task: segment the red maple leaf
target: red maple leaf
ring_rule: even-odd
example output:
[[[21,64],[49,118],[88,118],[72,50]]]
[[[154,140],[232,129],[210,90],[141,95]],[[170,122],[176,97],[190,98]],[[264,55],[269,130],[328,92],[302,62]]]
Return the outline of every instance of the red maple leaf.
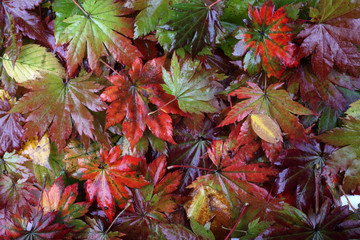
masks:
[[[33,210],[31,216],[23,216],[18,213],[16,213],[10,217],[0,219],[0,234],[7,239],[44,239],[63,240],[70,231],[71,227],[61,223],[56,223],[57,211],[50,212],[46,214],[40,211]]]
[[[215,140],[211,143],[211,147],[208,148],[207,153],[215,168],[212,173],[198,177],[188,188],[198,188],[202,186],[220,187],[223,193],[227,195],[230,202],[234,207],[234,195],[245,202],[254,197],[260,197],[264,198],[268,196],[268,192],[263,188],[254,183],[262,183],[271,179],[271,177],[276,175],[277,171],[261,163],[253,163],[247,164],[245,160],[248,156],[244,155],[240,150],[234,157],[229,154],[229,143],[221,140]]]
[[[121,150],[119,146],[117,146],[108,151],[104,150],[100,150],[100,155],[101,159],[96,158],[82,159],[78,160],[80,167],[73,175],[81,180],[86,180],[85,184],[86,196],[88,202],[93,202],[96,196],[97,198],[97,202],[104,211],[110,220],[112,220],[115,213],[115,200],[119,201],[120,206],[124,206],[126,202],[132,195],[132,194],[129,188],[139,188],[148,184],[142,176],[138,177],[137,173],[134,169],[142,159],[129,156],[121,156]]]
[[[240,41],[235,45],[233,54],[236,56],[241,56],[245,55],[244,60],[244,66],[251,74],[258,71],[260,62],[270,78],[270,76],[280,77],[286,67],[292,67],[298,64],[294,56],[297,50],[296,45],[291,42],[291,39],[293,35],[291,28],[286,25],[289,20],[286,16],[284,6],[275,11],[275,7],[272,1],[267,1],[259,10],[249,5],[248,14],[252,24],[251,28],[239,28],[236,37]]]
[[[141,59],[137,58],[133,63],[132,68],[128,71],[122,71],[116,75],[108,77],[108,80],[112,82],[115,86],[107,87],[100,97],[105,101],[111,102],[107,112],[107,120],[106,127],[122,123],[123,130],[132,148],[140,139],[147,126],[155,136],[176,145],[172,137],[172,120],[167,112],[174,113],[182,113],[178,108],[176,102],[163,106],[174,98],[164,92],[160,84],[162,81],[162,67],[166,58],[162,57],[146,62],[144,66]],[[156,105],[162,109],[149,115],[151,110],[149,104],[151,103]]]
[[[127,211],[117,221],[120,225],[120,229],[130,237],[138,239],[146,239],[151,234],[153,234],[153,230],[157,224],[164,223],[168,223],[167,215],[175,211],[178,204],[174,201],[172,193],[178,188],[183,173],[177,171],[166,174],[166,156],[162,155],[157,158],[147,166],[146,177],[149,180],[150,184],[140,189],[135,189],[133,196],[133,211]]]

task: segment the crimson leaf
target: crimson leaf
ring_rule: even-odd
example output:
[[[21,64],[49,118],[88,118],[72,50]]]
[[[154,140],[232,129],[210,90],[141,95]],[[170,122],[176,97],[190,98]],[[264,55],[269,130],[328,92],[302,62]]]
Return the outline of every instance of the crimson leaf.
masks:
[[[78,159],[80,167],[73,175],[81,180],[86,180],[85,186],[87,202],[93,202],[97,196],[97,202],[104,211],[109,219],[112,220],[115,213],[115,200],[119,201],[121,206],[125,206],[126,201],[132,196],[131,192],[128,188],[139,188],[148,184],[143,177],[137,177],[137,173],[134,169],[141,159],[129,156],[121,156],[121,150],[118,146],[111,149],[109,152],[105,150],[100,150],[100,155],[101,159],[96,158],[82,159]]]

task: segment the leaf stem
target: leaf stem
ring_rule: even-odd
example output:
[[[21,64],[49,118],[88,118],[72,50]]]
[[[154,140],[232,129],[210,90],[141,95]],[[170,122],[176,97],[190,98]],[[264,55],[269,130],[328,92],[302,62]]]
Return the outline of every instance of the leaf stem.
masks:
[[[229,233],[224,240],[228,240],[231,235],[234,231],[236,227],[239,223],[246,209],[249,204],[247,203],[246,202],[239,217],[237,221]]]
[[[72,0],[77,7],[87,16],[90,15],[74,0]]]
[[[168,169],[179,168],[190,168],[202,170],[209,171],[214,171],[212,172],[216,171],[213,169],[198,167],[193,166],[177,165],[171,165],[173,166],[168,166],[167,169],[170,170]]]
[[[353,210],[355,212],[358,210],[352,205],[345,192],[341,186],[340,184],[339,186],[338,186],[341,191],[345,197],[349,205]]]
[[[113,68],[107,63],[101,59],[100,58],[100,62],[102,62],[104,64],[114,72],[118,75],[121,76],[120,73]]]
[[[126,210],[131,204],[128,202],[125,207],[116,217],[112,222],[111,224],[106,231],[105,234],[106,235],[109,231],[115,222],[121,214],[125,211],[126,211]]]
[[[218,0],[207,7],[209,8],[207,9],[211,9],[211,7],[218,3],[222,1],[223,0]]]
[[[162,106],[156,110],[148,113],[148,115],[151,115],[156,113],[160,110],[162,109],[176,100],[178,99],[176,98],[173,99],[165,104],[165,105]]]

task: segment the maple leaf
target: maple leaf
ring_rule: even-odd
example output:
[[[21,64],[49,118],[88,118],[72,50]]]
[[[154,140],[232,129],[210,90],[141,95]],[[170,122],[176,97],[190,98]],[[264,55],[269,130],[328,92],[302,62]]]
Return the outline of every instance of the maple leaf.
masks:
[[[32,91],[24,95],[11,110],[10,113],[21,112],[29,115],[24,126],[25,131],[23,138],[28,138],[37,135],[41,137],[49,128],[49,133],[51,140],[55,142],[60,152],[66,144],[66,140],[72,132],[73,127],[73,123],[80,136],[86,136],[92,139],[100,139],[94,132],[93,116],[89,110],[96,112],[105,110],[106,106],[95,93],[103,87],[89,79],[92,73],[65,82],[56,75],[48,74],[38,81],[28,81],[21,84],[21,86],[31,89]]]
[[[300,32],[296,38],[303,39],[299,51],[299,57],[301,58],[306,57],[312,54],[311,61],[315,75],[320,79],[326,79],[331,70],[335,65],[344,72],[347,71],[354,76],[358,76],[360,73],[360,54],[355,44],[360,45],[360,38],[358,31],[360,24],[357,18],[359,18],[359,11],[355,9],[356,4],[351,4],[351,0],[334,0],[333,3],[322,0],[319,3],[316,16],[314,16],[313,21],[319,22],[315,24],[307,24],[305,29]],[[350,10],[354,10],[354,14],[346,14],[352,11]]]
[[[256,183],[262,183],[269,180],[278,173],[277,171],[263,164],[258,163],[248,164],[245,161],[247,156],[243,155],[241,151],[233,156],[229,156],[229,144],[225,143],[221,140],[215,140],[207,150],[207,154],[215,167],[215,169],[212,169],[212,173],[204,175],[199,177],[187,187],[190,188],[198,189],[203,186],[208,186],[216,189],[220,188],[223,194],[225,194],[232,207],[237,205],[234,199],[242,199],[242,202],[246,202],[249,198],[256,197],[260,197],[264,198],[267,197],[268,193],[265,189],[255,184]]]
[[[0,160],[0,172],[3,173],[7,174],[14,175],[18,174],[26,178],[32,179],[30,178],[34,177],[29,168],[25,167],[24,164],[25,162],[30,161],[30,159],[23,156],[16,154],[14,150],[13,152],[10,153],[6,152]]]
[[[214,72],[208,71],[201,71],[200,63],[197,61],[193,61],[189,59],[184,62],[181,67],[175,52],[172,57],[170,71],[169,73],[163,67],[162,71],[165,84],[162,85],[165,92],[174,96],[178,103],[181,110],[191,113],[200,114],[203,112],[215,112],[218,110],[208,102],[215,98],[214,96],[216,89],[211,87],[210,81]]]
[[[174,137],[178,144],[179,145],[171,145],[169,148],[169,156],[172,156],[169,159],[169,165],[185,165],[197,167],[209,167],[209,161],[205,161],[207,160],[200,157],[206,153],[207,149],[213,140],[218,139],[217,135],[220,133],[220,129],[216,128],[213,122],[206,118],[201,120],[196,119],[195,120],[186,119],[175,126]],[[188,168],[184,169],[184,173],[182,181],[179,187],[179,191],[182,192],[186,191],[186,186],[188,185],[199,176],[203,175],[203,171],[198,169]]]
[[[159,224],[159,222],[168,222],[166,214],[170,214],[176,210],[177,204],[174,200],[172,194],[177,188],[181,182],[182,174],[181,172],[172,172],[165,175],[166,169],[166,157],[162,154],[147,166],[146,177],[150,182],[150,184],[140,189],[134,189],[132,208],[135,210],[131,212],[126,212],[116,221],[120,225],[120,229],[131,238],[146,239],[151,234],[153,234],[154,229],[154,225]]]
[[[0,100],[0,126],[2,126],[0,129],[0,156],[7,152],[11,152],[15,149],[19,149],[21,144],[24,130],[23,129],[22,124],[25,120],[20,113],[9,113],[12,107],[8,99],[7,99],[4,94]]]
[[[345,192],[350,192],[357,191],[360,187],[360,181],[358,172],[359,168],[359,160],[360,152],[358,147],[359,145],[360,123],[359,119],[352,116],[354,107],[348,109],[349,114],[351,112],[346,118],[342,119],[344,127],[340,128],[336,128],[315,137],[323,142],[339,147],[343,147],[333,153],[330,157],[329,163],[327,166],[327,168],[332,175],[336,175],[340,172],[344,172],[344,176],[342,181]]]
[[[165,93],[161,87],[161,67],[164,63],[165,57],[160,57],[147,62],[143,65],[141,59],[137,58],[133,63],[132,68],[128,71],[123,71],[116,75],[107,78],[115,85],[107,88],[100,96],[103,101],[107,101],[111,103],[107,111],[107,120],[106,127],[114,125],[118,123],[122,123],[123,130],[132,148],[140,139],[147,126],[155,136],[171,143],[176,144],[172,137],[172,118],[165,112],[177,113],[181,112],[175,104],[164,106],[164,100],[159,100],[163,97],[167,100]],[[150,113],[150,102],[156,105],[165,111],[157,111]]]
[[[297,65],[298,63],[295,57],[295,54],[297,50],[296,45],[291,42],[291,39],[293,35],[291,28],[286,25],[289,21],[284,10],[284,6],[275,11],[275,7],[272,1],[266,1],[259,11],[258,9],[249,6],[248,15],[252,22],[251,28],[246,28],[240,27],[237,31],[236,38],[240,40],[234,47],[233,55],[238,56],[244,56],[244,67],[249,73],[253,74],[259,70],[260,63],[267,73],[268,77],[273,76],[279,78],[286,67],[292,67]]]
[[[145,2],[143,1],[139,1],[135,2],[134,9],[138,10],[142,9],[135,19],[135,23],[134,38],[137,38],[146,35],[155,30],[159,22],[163,23],[166,22],[169,15],[169,0],[150,0]]]
[[[205,239],[201,236],[199,236],[195,234],[188,229],[184,226],[179,224],[168,224],[160,223],[162,224],[157,224],[155,227],[155,236],[153,235],[151,239],[159,239],[163,240],[168,239],[177,239],[196,240],[200,240]]]
[[[289,194],[293,195],[294,201],[294,205],[303,211],[307,212],[311,207],[315,209],[315,200],[318,198],[322,199],[324,196],[329,195],[330,191],[327,186],[322,185],[319,179],[323,173],[326,162],[331,154],[336,150],[333,146],[327,145],[322,149],[317,141],[312,139],[305,143],[302,142],[294,143],[291,148],[285,150],[274,163],[276,165],[284,168],[279,174],[279,176],[276,180],[276,187],[275,192],[278,194],[288,195]],[[318,188],[320,192],[315,192]],[[316,196],[317,193],[320,196]]]
[[[53,49],[53,38],[50,30],[47,25],[42,22],[40,17],[34,12],[28,11],[34,8],[39,5],[43,1],[39,0],[34,0],[24,1],[20,2],[16,0],[3,0],[0,6],[0,21],[5,23],[4,30],[5,34],[5,39],[4,46],[8,47],[7,52],[12,62],[14,64],[20,52],[20,49],[22,45],[22,37],[20,32],[24,35],[32,39],[37,40],[43,44],[47,47]]]
[[[295,240],[312,239],[349,239],[355,239],[360,237],[359,230],[360,224],[360,220],[352,220],[348,217],[351,215],[348,206],[340,206],[331,210],[329,202],[327,200],[321,207],[319,213],[310,212],[306,214],[298,209],[287,205],[284,210],[275,212],[277,223],[269,228],[256,239],[287,239],[290,237]]]
[[[98,1],[100,0],[85,0],[82,5],[84,12],[78,13],[72,16],[67,14],[71,13],[59,8],[54,8],[61,19],[55,19],[57,25],[59,25],[57,29],[56,38],[57,45],[66,44],[68,43],[66,59],[67,59],[67,71],[69,76],[73,76],[84,57],[87,51],[87,58],[90,68],[99,75],[101,71],[99,67],[99,58],[103,56],[109,56],[108,51],[112,54],[117,61],[130,66],[135,59],[142,56],[135,46],[132,45],[130,40],[133,36],[132,24],[133,20],[122,16],[132,13],[132,11],[121,6],[121,4],[112,0]]]
[[[251,88],[242,87],[229,94],[229,96],[236,96],[240,99],[247,99],[236,104],[231,110],[219,126],[227,125],[235,122],[239,122],[246,118],[250,114],[255,114],[259,113],[268,114],[272,119],[276,120],[282,130],[288,135],[290,139],[305,139],[305,128],[300,124],[299,119],[292,114],[307,115],[311,115],[312,112],[297,102],[291,100],[288,93],[284,90],[278,90],[284,84],[280,83],[270,85],[264,92],[260,87],[253,83],[247,81],[247,85]]]
[[[55,211],[59,211],[59,215],[63,218],[65,223],[70,226],[73,226],[79,223],[74,218],[79,218],[85,214],[88,209],[88,205],[86,202],[74,203],[77,197],[78,193],[78,184],[76,183],[72,185],[65,188],[64,181],[60,175],[54,182],[51,186],[48,191],[43,190],[42,197],[40,201],[44,214]]]
[[[5,236],[9,237],[11,239],[34,239],[38,240],[43,239],[49,239],[60,240],[65,238],[67,234],[71,231],[71,228],[64,224],[55,222],[58,211],[50,212],[44,215],[42,211],[37,211],[33,210],[31,216],[23,216],[18,213],[16,213],[8,219],[0,219],[0,228],[5,232]]]
[[[174,35],[174,41],[164,44],[164,47],[171,51],[175,49],[184,47],[189,44],[192,56],[194,57],[208,44],[214,49],[217,32],[222,29],[219,19],[220,15],[220,8],[217,4],[213,5],[201,0],[190,0],[190,1],[171,5],[171,10],[169,20],[165,25],[161,26],[164,30],[169,31]]]
[[[88,202],[93,202],[96,195],[97,199],[97,202],[104,211],[109,219],[112,220],[115,213],[115,204],[114,199],[118,201],[122,205],[133,195],[129,189],[130,188],[139,188],[148,184],[142,176],[137,177],[137,173],[134,169],[142,159],[129,156],[121,156],[121,150],[119,146],[112,148],[109,152],[106,150],[100,150],[100,155],[101,159],[95,158],[84,159],[80,158],[78,161],[81,168],[77,170],[78,171],[72,175],[82,180],[86,180],[85,184],[86,196]]]
[[[94,218],[92,218],[85,216],[85,220],[87,224],[88,224],[86,229],[79,233],[79,235],[78,235],[80,239],[88,239],[109,240],[121,240],[122,238],[125,234],[121,233],[120,231],[116,231],[118,227],[117,225],[113,226],[111,231],[107,231],[108,227],[104,227],[110,225],[107,220],[108,219],[104,218],[98,216]]]
[[[37,201],[33,195],[33,191],[38,190],[31,183],[28,178],[23,178],[20,176],[12,175],[14,176],[8,175],[3,174],[0,178],[0,192],[1,196],[0,201],[0,209],[4,209],[9,212],[14,214],[20,212],[26,215],[30,212],[30,206],[35,205]]]
[[[343,93],[339,90],[339,86],[350,90],[354,90],[359,87],[360,78],[355,78],[344,74],[340,74],[338,71],[332,70],[326,79],[321,79],[315,76],[312,66],[303,64],[299,66],[292,75],[289,80],[288,89],[293,91],[294,94],[296,94],[300,87],[301,98],[305,101],[310,102],[315,110],[320,102],[322,102],[331,107],[338,110],[344,111],[347,105],[347,101]]]

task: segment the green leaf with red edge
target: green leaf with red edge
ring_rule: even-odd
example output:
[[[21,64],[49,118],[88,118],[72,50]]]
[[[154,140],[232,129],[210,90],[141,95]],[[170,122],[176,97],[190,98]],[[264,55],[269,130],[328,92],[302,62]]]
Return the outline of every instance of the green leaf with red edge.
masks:
[[[133,206],[134,211],[126,211],[117,221],[120,225],[122,232],[126,233],[130,238],[145,239],[151,234],[153,234],[155,226],[156,225],[162,222],[167,223],[167,215],[176,211],[177,205],[173,198],[173,192],[176,191],[181,181],[182,173],[178,171],[169,173],[165,175],[167,165],[165,156],[161,155],[150,163],[147,167],[146,174],[146,179],[149,180],[150,184],[139,189],[134,190],[132,208]]]
[[[20,113],[9,113],[12,107],[8,100],[5,96],[0,96],[0,126],[2,126],[0,129],[0,156],[7,152],[11,152],[16,149],[19,149],[22,141],[21,140],[24,131],[22,125],[25,120]]]
[[[288,199],[290,203],[305,212],[312,208],[314,209],[316,204],[316,198],[322,202],[327,197],[331,198],[331,191],[328,187],[321,184],[320,179],[323,173],[323,169],[329,157],[336,149],[330,145],[326,145],[322,148],[316,140],[312,139],[305,143],[301,142],[294,142],[290,148],[286,149],[274,163],[276,165],[283,169],[279,174],[279,176],[276,180],[275,190],[276,194],[281,194],[287,196],[294,196]],[[319,196],[314,196],[317,188],[319,192]]]
[[[16,213],[10,217],[4,219],[0,219],[0,234],[3,230],[6,236],[12,239],[28,239],[39,240],[46,239],[61,240],[65,238],[72,228],[62,223],[56,223],[56,217],[58,212],[56,211],[45,214],[41,211],[33,210],[31,216],[24,216],[18,213]]]
[[[57,28],[56,39],[57,45],[68,44],[67,51],[67,71],[69,76],[74,76],[78,67],[81,64],[86,52],[89,65],[98,75],[102,72],[99,66],[99,57],[108,56],[110,52],[116,60],[126,65],[130,66],[137,57],[142,57],[142,54],[132,44],[130,38],[134,37],[132,28],[133,20],[124,16],[132,13],[132,10],[122,7],[120,3],[112,0],[85,0],[82,6],[86,14],[82,12],[74,15],[61,16],[62,23],[56,23],[64,26]]]
[[[166,113],[182,113],[175,104],[170,104],[164,107],[164,103],[168,98],[161,87],[162,79],[162,75],[161,68],[165,61],[165,57],[160,57],[147,62],[143,65],[142,61],[138,58],[133,62],[132,67],[128,72],[124,70],[116,75],[107,78],[114,86],[107,87],[100,97],[104,101],[112,102],[108,108],[106,118],[107,120],[106,127],[121,123],[126,137],[129,141],[132,149],[140,139],[147,126],[155,136],[176,145],[172,137],[172,118]],[[150,113],[151,109],[149,103],[157,105],[160,109],[155,112]],[[162,99],[163,95],[165,99]]]
[[[98,217],[99,216],[92,218],[85,216],[85,220],[87,224],[87,228],[81,232],[79,234],[80,239],[87,239],[108,240],[121,240],[122,238],[125,234],[124,234],[119,231],[117,231],[118,227],[116,224],[112,226],[110,231],[106,231],[110,225],[110,224],[106,218]]]
[[[191,119],[187,118],[177,124],[174,129],[174,137],[178,145],[171,145],[169,148],[169,165],[181,165],[199,167],[209,167],[210,163],[201,157],[207,150],[212,140],[219,139],[218,135],[221,129],[214,127],[217,125],[207,118],[199,120],[196,116],[195,119]],[[186,168],[185,167],[182,181],[179,187],[179,191],[182,193],[186,191],[186,186],[188,185],[199,176],[203,175],[204,171],[198,169]]]
[[[12,214],[19,213],[26,215],[30,213],[31,206],[36,204],[37,201],[33,194],[36,192],[37,188],[34,187],[30,180],[30,179],[17,176],[13,175],[2,175],[0,178],[0,196],[1,194],[0,203],[0,209],[5,209],[5,212],[12,213]]]
[[[63,80],[57,76],[50,74],[46,74],[43,78],[38,81],[26,81],[20,85],[33,91],[24,95],[11,110],[10,113],[21,112],[25,114],[29,114],[24,125],[25,132],[23,138],[33,137],[35,135],[42,136],[49,129],[50,139],[55,142],[60,153],[66,144],[66,141],[71,135],[73,128],[73,124],[80,136],[86,136],[92,139],[98,139],[94,133],[94,118],[89,110],[96,112],[105,110],[106,106],[95,93],[104,88],[90,79],[91,73],[81,77],[71,79],[67,82],[63,82]]]
[[[355,76],[359,76],[360,72],[360,54],[355,44],[360,45],[360,36],[358,33],[360,25],[358,18],[360,18],[360,10],[355,8],[356,3],[350,3],[350,0],[335,0],[332,4],[332,1],[322,0],[319,3],[315,19],[318,23],[305,25],[305,29],[300,32],[297,36],[298,39],[303,39],[303,40],[299,49],[299,58],[307,57],[311,55],[311,61],[315,75],[320,79],[326,79],[331,70],[335,65],[344,72],[346,71]],[[352,7],[348,5],[350,5],[355,5]]]
[[[253,83],[247,81],[247,83],[250,88],[242,87],[229,94],[229,96],[236,96],[240,99],[247,99],[238,103],[234,106],[219,126],[222,126],[241,121],[249,115],[254,114],[261,113],[269,115],[272,119],[276,120],[282,130],[287,134],[290,139],[305,139],[305,129],[300,123],[298,118],[292,114],[305,115],[311,115],[312,111],[304,107],[297,102],[291,100],[288,93],[284,90],[278,90],[284,84],[280,83],[270,85],[264,92],[260,87]]]
[[[122,207],[132,195],[129,188],[139,188],[148,184],[142,176],[138,176],[137,172],[134,169],[142,159],[129,156],[121,156],[121,148],[118,146],[112,148],[109,152],[106,150],[100,150],[100,155],[101,159],[96,158],[82,159],[78,160],[80,167],[73,176],[82,180],[86,180],[85,185],[86,195],[87,201],[92,202],[96,199],[99,205],[104,211],[109,219],[112,220],[115,213],[115,203],[114,198]]]
[[[288,86],[288,90],[293,90],[291,94],[296,95],[298,90],[300,89],[301,99],[312,104],[313,109],[316,110],[320,101],[331,107],[338,110],[344,111],[347,105],[347,101],[345,97],[341,91],[337,88],[338,86],[346,88],[350,90],[354,90],[360,87],[360,78],[357,78],[342,74],[334,70],[332,70],[326,79],[321,79],[316,76],[312,67],[306,64],[302,64],[297,68],[291,76],[289,80]]]
[[[74,203],[77,197],[78,193],[78,184],[76,183],[70,186],[65,187],[63,178],[60,175],[54,182],[51,186],[47,192],[44,188],[42,195],[40,203],[43,209],[44,213],[55,211],[59,211],[59,214],[69,226],[76,226],[78,227],[78,223],[75,222],[80,220],[72,221],[83,216],[88,210],[89,204],[85,203],[87,202]],[[78,230],[80,229],[73,229]]]
[[[254,74],[258,69],[258,67],[252,66],[255,60],[255,65],[262,65],[263,69],[267,72],[268,77],[273,76],[279,78],[286,67],[292,67],[298,64],[295,55],[297,48],[295,44],[290,41],[293,35],[292,30],[289,26],[286,25],[289,21],[285,14],[284,6],[275,11],[275,7],[272,1],[268,1],[260,8],[260,12],[257,8],[249,7],[248,13],[251,20],[251,28],[246,28],[240,27],[237,31],[236,38],[240,40],[234,47],[233,55],[238,56],[244,56],[244,65],[245,69],[250,68],[256,68],[254,69],[249,69],[251,74]]]
[[[259,163],[252,163],[248,164],[245,162],[246,156],[240,151],[233,156],[229,156],[229,147],[228,143],[221,140],[216,140],[211,143],[211,147],[207,148],[207,153],[215,168],[213,172],[199,177],[187,187],[196,189],[202,186],[209,186],[221,190],[228,199],[232,206],[236,206],[234,199],[234,194],[241,202],[245,202],[254,197],[260,197],[265,198],[268,194],[267,190],[255,184],[258,183],[262,183],[268,181],[277,174],[277,171],[265,164]]]
[[[321,239],[328,240],[339,239],[343,240],[350,239],[356,239],[360,237],[360,220],[349,220],[351,213],[349,210],[348,206],[341,206],[331,209],[328,200],[321,207],[319,213],[315,214],[312,210],[307,214],[298,209],[291,206],[287,205],[284,210],[275,212],[276,224],[270,227],[257,238],[255,239],[290,239],[294,240],[315,239]]]
[[[215,45],[217,33],[222,29],[219,19],[221,12],[222,4],[220,3],[211,6],[212,1],[194,0],[189,0],[191,1],[177,3],[171,5],[171,10],[169,16],[169,21],[156,32],[160,40],[162,36],[169,34],[174,35],[172,42],[160,41],[166,50],[170,51],[190,45],[190,50],[193,57],[195,57],[208,43],[213,49]]]

